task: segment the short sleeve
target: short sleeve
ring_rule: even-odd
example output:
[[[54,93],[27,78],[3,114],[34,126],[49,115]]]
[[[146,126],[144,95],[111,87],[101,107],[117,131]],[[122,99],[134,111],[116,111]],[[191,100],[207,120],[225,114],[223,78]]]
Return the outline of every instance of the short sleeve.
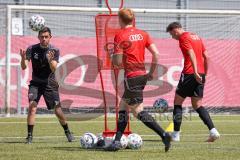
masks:
[[[56,60],[54,61],[59,62],[60,53],[59,49],[53,49],[54,51],[54,56],[53,60]]]
[[[205,52],[206,50],[205,46],[202,39],[201,38],[202,47],[202,51]]]
[[[31,46],[27,48],[26,53],[26,58],[29,62],[31,60],[32,48],[32,46]]]
[[[186,37],[182,38],[179,40],[179,42],[180,47],[183,51],[187,51],[193,49],[191,43],[190,38]]]
[[[148,36],[150,35],[146,33],[146,42],[145,47],[148,48],[153,42],[150,36]]]
[[[121,37],[118,33],[116,36],[115,34],[114,41],[114,46],[115,44],[114,49],[114,54],[122,54],[123,51],[121,47],[120,48],[121,41],[122,43]]]

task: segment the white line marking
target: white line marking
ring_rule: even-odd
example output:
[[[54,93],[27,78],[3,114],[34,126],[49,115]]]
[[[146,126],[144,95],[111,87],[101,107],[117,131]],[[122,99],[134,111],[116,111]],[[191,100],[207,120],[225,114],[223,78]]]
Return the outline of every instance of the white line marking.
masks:
[[[239,114],[211,114],[210,112],[210,116],[213,117],[240,117]],[[7,118],[5,119],[12,118],[18,118],[23,119],[27,118],[27,115],[11,115],[11,117],[6,117],[6,115],[4,114],[0,114],[0,119],[3,118]],[[39,116],[39,114],[35,117],[40,119],[49,118],[55,118],[57,117],[53,114],[40,114]],[[152,115],[156,115],[158,117],[162,117],[171,116],[172,113],[168,112],[168,113],[161,114],[157,113],[151,113]],[[184,116],[187,116],[198,117],[198,114],[196,113],[188,113]],[[115,113],[109,113],[108,116],[109,118],[113,118],[115,117]],[[103,113],[99,118],[103,118],[104,117]],[[92,115],[94,115],[94,112],[93,114],[85,113],[91,116]],[[72,114],[76,116],[78,114]],[[84,113],[80,113],[81,115]],[[132,114],[131,115],[132,117]]]
[[[97,121],[69,121],[69,123],[103,123],[104,121],[105,120],[101,120]],[[9,121],[0,121],[0,124],[26,124],[26,122],[13,121],[7,122]],[[239,123],[240,121],[240,120],[212,120],[215,122],[234,123],[232,122]],[[57,120],[55,121],[40,121],[35,123],[38,124],[42,124],[40,123],[44,124],[57,123],[60,123]],[[202,121],[198,120],[191,120],[187,121],[183,121],[183,123],[202,123]],[[130,123],[137,123],[141,121],[132,120],[134,121],[130,121]],[[161,122],[169,122],[169,123],[173,121],[168,121],[165,120],[161,121],[156,121],[160,123]],[[113,120],[107,122],[111,123],[116,123],[116,121],[111,121]]]
[[[44,139],[59,138],[65,138],[65,136],[37,136],[35,137],[34,135],[34,139]],[[208,136],[208,134],[185,134],[181,136],[186,137],[193,137],[204,136]],[[27,137],[0,137],[0,139],[24,139]],[[239,136],[240,134],[240,133],[238,134],[221,134],[221,136]],[[142,137],[160,137],[157,135],[139,135]],[[74,136],[79,138],[80,137],[82,136],[78,135],[74,135]]]

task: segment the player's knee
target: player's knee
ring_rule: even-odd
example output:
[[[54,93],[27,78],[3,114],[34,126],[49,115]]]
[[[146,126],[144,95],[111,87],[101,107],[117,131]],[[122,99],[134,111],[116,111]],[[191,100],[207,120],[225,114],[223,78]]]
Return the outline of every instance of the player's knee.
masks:
[[[192,105],[193,109],[195,110],[199,108],[201,106],[199,105]]]
[[[176,93],[174,99],[174,105],[182,105],[183,101],[184,103],[185,98],[183,97],[182,97]]]
[[[134,117],[137,117],[137,113],[136,112],[132,110],[132,113]]]
[[[37,102],[33,101],[32,100],[29,104],[29,107],[32,108],[36,108],[37,106]]]
[[[130,108],[132,108],[132,112],[135,118],[136,117],[137,117],[139,113],[143,111],[143,106],[141,104],[133,107]]]
[[[34,101],[32,101],[31,103],[30,101],[29,110],[28,114],[33,115],[35,115],[37,108],[37,103]]]
[[[192,106],[195,110],[199,108],[201,105],[202,107],[202,101],[200,100],[192,100]]]
[[[30,115],[35,115],[36,113],[36,109],[34,108],[32,109],[30,109],[28,113]]]
[[[56,114],[58,115],[62,113],[62,110],[60,105],[56,105],[54,108],[55,115]]]
[[[126,110],[128,106],[126,102],[122,100],[119,106],[119,110]]]

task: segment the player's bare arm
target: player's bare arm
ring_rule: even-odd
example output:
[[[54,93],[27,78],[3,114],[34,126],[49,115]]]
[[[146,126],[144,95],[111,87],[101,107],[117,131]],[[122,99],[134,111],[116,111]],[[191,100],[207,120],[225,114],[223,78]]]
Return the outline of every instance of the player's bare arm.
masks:
[[[150,70],[147,76],[148,76],[148,80],[152,80],[153,78],[153,74],[156,68],[158,60],[158,57],[159,53],[157,48],[155,44],[151,44],[148,48],[148,49],[152,55],[152,59],[151,66]]]
[[[196,57],[194,51],[191,49],[187,51],[188,56],[189,55],[192,65],[194,72],[195,77],[197,81],[197,82],[201,84],[202,82],[202,77],[198,74],[197,63]]]
[[[26,51],[22,49],[20,49],[21,62],[21,66],[22,70],[25,70],[27,68],[28,64],[28,60],[26,58]]]
[[[55,52],[53,51],[49,51],[47,55],[48,62],[51,70],[52,72],[56,72],[55,71],[57,67],[57,62],[58,61],[54,60],[54,56]]]
[[[208,56],[207,51],[204,51],[203,53],[204,63],[205,73],[207,76],[208,68]]]
[[[117,67],[117,68],[122,66],[123,53],[122,55],[122,53],[118,53],[116,54],[112,54],[112,62],[115,67]]]

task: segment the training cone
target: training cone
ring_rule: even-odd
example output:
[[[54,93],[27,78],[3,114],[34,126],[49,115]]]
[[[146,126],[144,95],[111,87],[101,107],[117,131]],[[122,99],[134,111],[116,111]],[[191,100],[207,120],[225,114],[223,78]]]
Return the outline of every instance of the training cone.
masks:
[[[167,132],[173,132],[174,128],[174,123],[172,121],[167,127],[165,130]]]

